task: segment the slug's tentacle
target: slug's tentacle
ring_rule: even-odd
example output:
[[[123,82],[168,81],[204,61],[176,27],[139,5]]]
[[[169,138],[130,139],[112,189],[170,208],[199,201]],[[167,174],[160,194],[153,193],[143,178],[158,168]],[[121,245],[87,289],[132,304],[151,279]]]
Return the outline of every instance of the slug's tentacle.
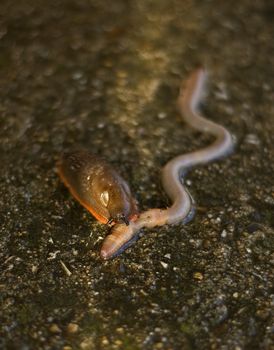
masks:
[[[232,149],[233,146],[231,134],[222,126],[213,122],[208,120],[199,114],[198,108],[202,98],[204,91],[207,74],[204,69],[200,68],[191,74],[188,80],[181,87],[178,99],[178,105],[179,111],[186,123],[198,131],[209,133],[215,137],[215,141],[210,145],[202,149],[186,154],[178,156],[167,163],[162,170],[162,184],[164,189],[171,201],[172,205],[166,209],[151,209],[141,213],[138,219],[129,223],[129,225],[121,224],[114,225],[111,231],[111,234],[107,236],[103,243],[100,255],[104,259],[110,258],[142,228],[146,227],[150,228],[167,224],[175,224],[184,221],[191,212],[192,206],[192,199],[184,185],[181,176],[184,171],[198,164],[202,164],[213,160],[228,154]]]

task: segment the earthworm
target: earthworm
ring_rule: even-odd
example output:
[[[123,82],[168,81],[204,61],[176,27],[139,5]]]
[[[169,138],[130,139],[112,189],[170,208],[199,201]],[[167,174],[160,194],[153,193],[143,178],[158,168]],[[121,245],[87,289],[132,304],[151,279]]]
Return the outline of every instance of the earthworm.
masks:
[[[100,254],[102,259],[107,259],[117,255],[122,248],[135,237],[138,231],[144,227],[150,228],[167,224],[175,224],[186,221],[192,210],[193,205],[191,196],[183,184],[182,175],[188,169],[196,165],[206,163],[226,155],[232,150],[233,144],[231,134],[222,126],[212,121],[208,120],[199,113],[199,107],[204,93],[207,73],[203,68],[197,68],[190,76],[186,83],[181,85],[177,103],[179,111],[184,120],[188,125],[201,132],[209,133],[215,137],[215,141],[208,146],[199,150],[178,156],[171,160],[163,167],[161,177],[163,187],[171,202],[171,206],[165,209],[150,209],[141,213],[137,219],[130,221],[129,225],[117,223],[112,227],[111,232],[105,239],[102,246]]]
[[[102,223],[112,225],[116,223],[123,222],[127,224],[135,218],[137,214],[137,207],[136,202],[132,195],[128,185],[124,179],[118,174],[116,170],[103,159],[87,150],[75,150],[63,154],[57,165],[57,170],[61,179],[69,189],[71,193],[96,219]]]

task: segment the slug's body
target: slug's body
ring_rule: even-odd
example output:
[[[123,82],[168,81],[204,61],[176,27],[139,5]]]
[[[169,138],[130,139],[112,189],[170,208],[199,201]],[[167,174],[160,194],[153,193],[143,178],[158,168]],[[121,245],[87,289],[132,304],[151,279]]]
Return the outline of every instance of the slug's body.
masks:
[[[168,209],[151,209],[141,213],[137,220],[131,221],[129,225],[121,224],[114,225],[110,233],[104,241],[101,251],[101,258],[107,259],[115,255],[128,242],[132,239],[141,228],[146,227],[150,228],[167,224],[174,224],[185,221],[191,212],[192,206],[192,200],[181,179],[181,174],[186,170],[193,166],[211,161],[227,154],[232,150],[232,139],[230,134],[224,127],[206,119],[198,113],[198,109],[204,90],[206,76],[206,72],[202,69],[196,69],[190,76],[185,85],[181,87],[178,99],[178,105],[180,113],[186,123],[201,132],[211,133],[215,137],[215,141],[207,147],[193,152],[175,157],[165,165],[162,171],[162,184],[165,191],[171,200],[172,204]]]
[[[122,223],[127,224],[135,218],[137,213],[136,203],[127,184],[117,172],[107,163],[99,157],[85,150],[78,150],[69,153],[65,153],[58,164],[58,173],[62,180],[69,189],[71,193],[96,219],[105,224]]]

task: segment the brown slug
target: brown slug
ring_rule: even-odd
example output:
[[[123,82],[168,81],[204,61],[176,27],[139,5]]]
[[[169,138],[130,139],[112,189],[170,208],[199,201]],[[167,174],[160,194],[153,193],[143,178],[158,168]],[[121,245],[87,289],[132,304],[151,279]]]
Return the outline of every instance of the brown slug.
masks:
[[[136,202],[131,193],[128,185],[124,179],[104,160],[96,155],[86,150],[77,150],[68,153],[64,153],[57,165],[57,170],[60,177],[63,182],[69,189],[71,193],[96,219],[102,223],[112,225],[118,223],[124,223],[128,225],[129,221],[134,220],[137,216],[137,207]]]

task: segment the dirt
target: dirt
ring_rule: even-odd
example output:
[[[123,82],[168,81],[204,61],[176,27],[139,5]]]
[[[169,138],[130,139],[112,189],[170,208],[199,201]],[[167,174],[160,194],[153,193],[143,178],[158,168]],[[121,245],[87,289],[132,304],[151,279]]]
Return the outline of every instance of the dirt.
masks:
[[[0,280],[0,349],[124,349],[274,349],[273,334],[273,232],[274,218],[273,151],[274,111],[273,105],[274,7],[270,1],[241,1],[233,3],[216,1],[97,1],[33,1],[15,2],[2,0],[0,6],[0,138],[1,152],[0,203],[1,229],[0,258],[2,269]],[[207,117],[227,127],[233,135],[235,146],[233,154],[217,162],[193,169],[186,177],[188,187],[196,202],[196,215],[187,225],[167,226],[143,231],[140,239],[117,258],[104,262],[99,257],[100,245],[109,228],[100,224],[73,199],[56,174],[55,165],[63,151],[80,146],[91,150],[107,159],[126,178],[142,209],[168,206],[168,201],[160,185],[160,169],[167,161],[175,156],[204,146],[212,141],[210,137],[197,133],[184,124],[177,113],[175,103],[181,79],[185,79],[198,64],[206,65],[210,73],[208,95],[202,110]]]

